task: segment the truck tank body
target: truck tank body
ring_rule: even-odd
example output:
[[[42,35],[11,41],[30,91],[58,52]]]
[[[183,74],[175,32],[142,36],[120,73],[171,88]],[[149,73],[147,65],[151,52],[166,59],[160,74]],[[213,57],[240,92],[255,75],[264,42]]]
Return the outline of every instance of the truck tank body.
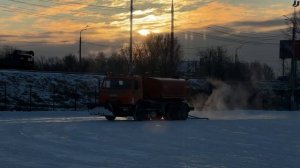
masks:
[[[144,77],[143,80],[143,95],[144,99],[161,100],[167,100],[172,99],[185,100],[189,95],[189,89],[187,85],[185,80],[181,79],[161,78]]]

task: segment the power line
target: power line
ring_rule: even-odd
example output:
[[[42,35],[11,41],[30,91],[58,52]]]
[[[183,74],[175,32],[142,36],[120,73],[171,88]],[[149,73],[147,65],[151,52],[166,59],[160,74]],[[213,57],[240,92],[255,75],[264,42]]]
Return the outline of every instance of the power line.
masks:
[[[121,7],[106,6],[102,5],[86,4],[85,3],[75,2],[61,3],[63,2],[53,2],[53,0],[38,0],[41,1],[46,2],[50,2],[57,5],[68,5],[73,4],[84,5],[95,8],[100,8],[104,9],[103,8],[107,10],[115,9],[122,10],[127,10],[127,8]]]
[[[12,45],[16,45],[18,47],[25,47],[38,46],[53,45],[58,44],[63,45],[61,44],[66,45],[72,45],[76,42],[67,41],[51,42],[44,42],[38,41],[34,42],[30,41],[5,41],[9,44]],[[22,45],[22,43],[27,43],[24,45]],[[15,43],[15,44],[13,44],[11,43]],[[20,43],[18,44],[16,44],[16,43]]]
[[[198,32],[190,32],[195,34],[197,35],[201,35],[202,38],[203,35],[211,37],[212,39],[216,39],[216,40],[229,42],[236,43],[240,43],[255,44],[262,44],[277,45],[277,43],[264,42],[253,40],[236,39],[233,36],[233,38],[213,35],[208,33],[206,34]]]
[[[253,33],[247,32],[243,32],[244,35],[250,35],[248,36],[256,35],[254,36],[259,35],[261,36],[259,37],[275,37],[282,36],[277,34],[263,33],[259,33],[251,32]],[[235,30],[228,27],[222,26],[213,25],[215,26],[210,26],[210,28],[222,28],[220,29],[231,31],[231,32]],[[285,29],[279,29],[282,31]],[[279,33],[281,33],[280,31]]]
[[[19,3],[29,5],[39,7],[45,8],[49,8],[49,6],[48,6],[37,4],[26,2],[15,0],[7,0],[12,2]]]
[[[209,34],[205,34],[207,36],[211,37],[213,39],[220,41],[228,42],[233,43],[241,43],[253,45],[278,45],[278,43],[262,42],[261,41],[247,40],[235,39],[222,37],[216,36]],[[204,34],[203,33],[195,32],[191,32],[197,35],[201,35],[201,38]]]
[[[61,16],[50,15],[44,14],[39,11],[36,10],[23,7],[15,6],[9,5],[11,6],[6,6],[0,5],[0,9],[1,8],[5,9],[1,11],[12,13],[14,14],[18,13],[22,13],[33,16],[37,17],[41,17],[49,19],[57,19],[55,20],[62,18]],[[72,18],[69,20],[81,21],[84,19],[78,18]],[[82,14],[84,12],[77,12],[78,14]],[[69,16],[64,16],[67,17]],[[74,14],[74,11],[73,12]]]
[[[57,16],[54,16],[43,14],[39,11],[31,8],[27,8],[18,6],[14,6],[11,3],[7,4],[3,4],[8,6],[2,6],[2,8],[6,8],[8,7],[18,9],[18,10],[21,9],[21,11],[16,11],[19,12],[29,14],[33,16],[42,16],[47,18],[54,17],[57,19]],[[29,6],[34,6],[40,8],[45,8],[49,9],[57,7],[57,6],[42,5],[37,3],[33,3],[20,1],[16,0],[7,0],[13,2],[16,4],[23,4]],[[82,15],[83,14],[90,14],[99,15],[99,13],[92,12],[88,11],[77,11],[71,10],[71,13],[76,14]],[[93,5],[92,6],[100,8],[108,8],[104,10],[117,9],[124,9],[122,8],[105,6]],[[60,5],[75,4],[80,4],[84,5],[86,4],[73,2],[71,3],[63,3],[51,2]],[[77,18],[73,18],[69,20],[78,20],[82,21],[82,19]],[[15,11],[11,11],[15,13],[17,12]],[[81,16],[84,17],[89,17],[87,16]],[[89,6],[91,5],[87,5],[85,6]],[[6,10],[6,12],[10,12],[8,11]],[[100,14],[103,15],[103,14],[104,13]],[[52,1],[48,1],[50,2]],[[25,13],[24,11],[25,9]]]
[[[10,8],[7,6],[0,5],[0,9],[1,8],[5,9],[2,11],[11,12],[9,13],[14,13],[15,15],[16,11],[17,8],[18,11],[16,12],[21,13],[22,13],[34,16],[50,17],[54,17],[56,16],[51,16],[43,14],[38,14],[33,12],[33,10],[27,8],[17,7],[10,6]]]
[[[282,35],[266,36],[252,36],[244,35],[243,33],[237,34],[227,32],[215,29],[211,27],[208,27],[208,29],[209,29],[216,32],[232,36],[240,38],[249,38],[253,39],[266,40],[273,40],[278,38],[271,38],[274,37],[281,37]]]
[[[7,8],[14,9],[18,9],[25,10],[29,12],[39,12],[36,10],[31,8],[27,8],[18,6],[14,6],[10,3],[6,4],[7,3],[2,3],[1,7],[2,6],[4,8],[9,9]],[[14,10],[14,13],[17,13],[19,11]]]
[[[102,47],[123,47],[120,45],[111,45],[103,44],[88,42],[81,42],[84,44],[92,45]]]

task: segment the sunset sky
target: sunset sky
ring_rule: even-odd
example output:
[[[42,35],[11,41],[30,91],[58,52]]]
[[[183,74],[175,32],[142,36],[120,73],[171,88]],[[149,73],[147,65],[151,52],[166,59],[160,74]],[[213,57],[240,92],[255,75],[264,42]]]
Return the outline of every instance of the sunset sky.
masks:
[[[0,0],[0,12],[1,16],[0,21],[0,45],[10,45],[25,49],[34,50],[38,56],[63,56],[69,53],[73,53],[77,55],[78,49],[79,31],[89,25],[88,29],[82,33],[83,43],[83,56],[100,51],[109,53],[129,42],[129,0],[20,0]],[[227,47],[233,54],[240,45],[243,46],[238,50],[241,60],[248,61],[252,61],[256,60],[268,63],[273,67],[277,69],[280,64],[278,57],[278,43],[280,39],[284,39],[282,32],[286,27],[283,15],[289,16],[293,10],[292,6],[293,0],[174,0],[175,6],[175,32],[183,46],[184,50],[185,58],[190,60],[194,59],[198,50],[207,46],[222,45]],[[134,0],[134,41],[138,42],[144,38],[148,33],[165,33],[170,31],[170,14],[171,0]]]

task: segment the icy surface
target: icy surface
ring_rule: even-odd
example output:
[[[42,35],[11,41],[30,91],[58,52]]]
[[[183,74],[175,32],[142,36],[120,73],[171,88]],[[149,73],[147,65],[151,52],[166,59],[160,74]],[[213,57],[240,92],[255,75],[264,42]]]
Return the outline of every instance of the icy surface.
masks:
[[[265,112],[269,117],[260,118],[256,113],[264,114],[264,111],[254,112],[240,112],[245,118],[232,118],[209,120],[165,121],[159,121],[137,122],[120,118],[116,121],[110,122],[101,117],[90,116],[88,112],[0,112],[0,168],[88,168],[111,167],[183,167],[226,168],[297,168],[300,164],[300,119],[294,115],[285,115],[272,112]],[[193,111],[194,115],[200,114]],[[236,110],[233,114],[239,114]]]

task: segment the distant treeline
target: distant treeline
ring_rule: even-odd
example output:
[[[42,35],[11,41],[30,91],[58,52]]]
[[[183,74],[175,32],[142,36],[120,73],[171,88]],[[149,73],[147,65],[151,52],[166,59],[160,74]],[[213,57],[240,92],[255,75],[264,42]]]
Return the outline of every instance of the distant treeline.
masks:
[[[174,55],[171,59],[170,48],[170,35],[150,35],[141,43],[133,45],[133,64],[129,64],[129,48],[125,47],[110,55],[105,55],[103,52],[83,58],[79,63],[78,57],[73,54],[69,54],[63,57],[42,57],[40,56],[35,58],[35,70],[52,71],[101,73],[126,74],[130,72],[133,74],[147,74],[153,76],[167,77],[176,76],[186,76],[185,70],[179,72],[178,68],[183,61],[183,56],[182,47],[176,38],[175,40]],[[226,49],[220,46],[212,47],[203,50],[199,50],[198,55],[198,60],[194,61],[194,71],[189,73],[190,76],[204,78],[209,77],[224,80],[237,80],[244,81],[256,79],[257,80],[269,80],[274,78],[274,74],[272,69],[268,65],[257,62],[250,63],[235,61],[231,59],[231,56]],[[0,61],[3,61],[13,49],[12,47],[2,47],[0,51]],[[0,63],[0,68],[4,69]],[[190,69],[190,67],[185,68]]]
[[[202,50],[198,52],[199,59],[199,63],[195,67],[195,75],[202,77],[207,77],[219,79],[225,81],[229,80],[246,81],[252,81],[271,80],[275,78],[274,72],[272,68],[266,64],[263,64],[259,62],[241,62],[237,60],[233,60],[231,55],[229,55],[227,49],[222,47],[218,46],[216,47],[212,47]]]

